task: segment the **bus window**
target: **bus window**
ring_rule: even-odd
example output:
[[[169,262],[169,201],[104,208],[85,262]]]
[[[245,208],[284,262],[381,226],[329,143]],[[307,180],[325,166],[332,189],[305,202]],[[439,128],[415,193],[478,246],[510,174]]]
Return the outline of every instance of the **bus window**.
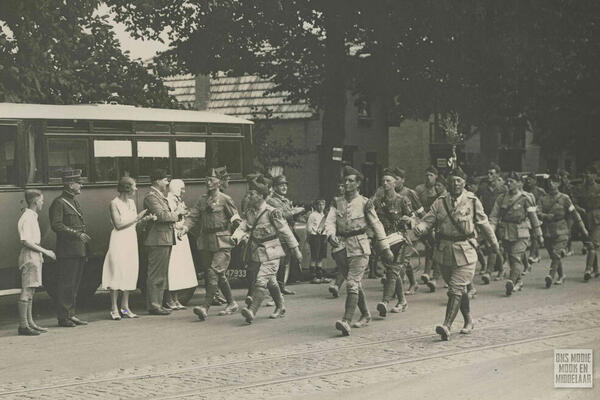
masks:
[[[242,173],[242,145],[240,141],[228,140],[216,140],[210,142],[211,161],[212,165],[217,167],[220,166],[226,166],[229,173]]]
[[[95,177],[97,182],[106,181],[115,181],[124,176],[132,176],[133,170],[132,143],[130,140],[94,140],[94,157]]]
[[[27,154],[26,160],[26,184],[43,183],[43,160],[42,156],[43,148],[43,137],[42,133],[36,130],[33,125],[28,123],[29,124],[25,124],[25,154]]]
[[[17,185],[17,180],[16,145],[17,126],[0,125],[0,185]]]
[[[178,177],[183,178],[202,178],[206,176],[207,169],[206,166],[206,143],[203,141],[182,141],[176,140],[176,165]]]
[[[61,177],[61,171],[68,166],[73,168],[82,170],[82,177],[86,178],[89,176],[88,171],[88,141],[85,139],[68,139],[48,138],[48,174],[51,184],[60,181]]]
[[[170,172],[169,145],[169,141],[138,141],[137,145],[139,173],[138,172],[139,177],[148,177],[151,175],[152,171],[158,168],[164,169]]]

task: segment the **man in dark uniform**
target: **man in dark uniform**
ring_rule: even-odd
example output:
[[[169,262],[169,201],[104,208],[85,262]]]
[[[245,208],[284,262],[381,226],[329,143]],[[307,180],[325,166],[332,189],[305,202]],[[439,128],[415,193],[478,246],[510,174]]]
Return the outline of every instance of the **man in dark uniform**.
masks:
[[[600,273],[598,269],[597,251],[600,246],[600,185],[595,181],[596,177],[596,172],[595,168],[590,166],[586,170],[584,174],[584,181],[580,193],[580,197],[579,204],[585,209],[586,215],[585,221],[589,236],[588,240],[584,243],[587,251],[586,267],[583,280],[587,281],[591,279],[593,271],[595,277],[600,277]]]
[[[510,277],[506,284],[506,295],[510,296],[514,290],[520,290],[523,286],[522,274],[523,270],[523,259],[529,240],[538,240],[540,247],[544,244],[539,220],[533,198],[523,194],[519,187],[520,175],[515,172],[511,172],[506,181],[509,190],[498,197],[489,217],[491,225],[494,229],[498,226],[498,237],[502,242],[509,259],[510,271]],[[530,227],[534,237],[530,238]]]
[[[459,309],[463,315],[464,325],[460,332],[467,335],[472,332],[474,326],[470,312],[470,301],[467,291],[467,285],[472,282],[477,262],[475,224],[479,227],[479,231],[488,240],[494,252],[499,252],[498,243],[484,211],[481,203],[474,194],[465,190],[466,174],[459,167],[449,174],[449,193],[443,195],[434,201],[430,210],[417,225],[414,230],[417,236],[421,236],[433,228],[437,228],[436,244],[433,256],[435,261],[440,267],[440,271],[448,286],[448,300],[444,323],[435,327],[442,340],[449,340],[451,327]]]
[[[437,183],[439,174],[437,169],[433,166],[429,166],[425,171],[425,183],[418,185],[415,190],[423,207],[425,212],[429,211],[433,203],[438,197],[446,192],[444,188],[440,187]],[[421,279],[429,288],[432,293],[436,290],[436,281],[439,275],[439,267],[433,264],[432,260],[434,239],[435,232],[431,231],[421,239],[425,247],[425,268],[423,273]]]
[[[291,201],[286,196],[288,188],[288,183],[286,177],[283,175],[279,175],[273,178],[273,188],[274,192],[266,199],[267,204],[275,208],[279,209],[282,213],[296,239],[299,239],[294,229],[295,221],[296,217],[305,211],[304,207],[294,207]],[[295,292],[285,287],[286,277],[290,271],[291,253],[285,245],[286,241],[282,241],[284,245],[285,255],[281,260],[280,266],[277,273],[277,278],[281,291],[285,295],[293,295]]]
[[[88,243],[91,238],[86,232],[86,228],[82,210],[76,198],[81,192],[81,170],[77,169],[67,168],[62,171],[63,193],[52,202],[49,213],[51,228],[56,234],[56,247],[58,282],[56,298],[55,300],[57,311],[58,325],[64,327],[73,327],[77,325],[87,325],[87,322],[80,319],[75,315],[76,309],[77,295],[88,253]]]
[[[193,308],[193,312],[203,321],[207,318],[209,309],[216,293],[220,289],[227,302],[227,307],[218,315],[230,315],[239,309],[238,304],[234,301],[226,274],[231,258],[231,250],[234,246],[231,238],[231,234],[241,221],[237,208],[232,198],[219,190],[221,180],[213,168],[210,175],[206,177],[207,193],[201,196],[198,202],[186,217],[183,232],[196,229],[197,247],[201,253],[206,272],[205,276],[206,284],[206,294],[204,304]]]

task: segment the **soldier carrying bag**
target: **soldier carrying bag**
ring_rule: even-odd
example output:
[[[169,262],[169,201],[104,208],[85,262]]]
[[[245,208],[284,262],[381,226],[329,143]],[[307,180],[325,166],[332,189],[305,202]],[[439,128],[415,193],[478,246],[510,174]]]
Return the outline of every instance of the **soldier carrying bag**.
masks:
[[[247,266],[251,260],[251,244],[256,226],[261,217],[268,211],[268,209],[264,209],[258,216],[255,221],[250,231],[248,239],[245,247],[242,253],[242,265]]]
[[[463,228],[454,218],[449,208],[446,200],[442,198],[442,202],[448,218],[452,224],[463,237],[460,239],[468,241],[474,248],[478,247],[472,242],[475,237],[474,233],[468,235]],[[476,199],[473,197],[473,222],[475,228],[475,203]]]

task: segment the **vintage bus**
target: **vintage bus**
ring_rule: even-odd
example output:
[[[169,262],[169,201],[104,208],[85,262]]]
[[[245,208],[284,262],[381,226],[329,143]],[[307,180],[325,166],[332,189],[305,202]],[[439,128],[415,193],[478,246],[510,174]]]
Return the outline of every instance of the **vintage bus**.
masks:
[[[101,270],[112,227],[109,219],[108,206],[111,199],[116,196],[116,182],[119,177],[127,174],[137,179],[139,190],[136,198],[138,209],[142,209],[143,198],[149,188],[149,173],[156,168],[166,168],[174,178],[182,178],[186,183],[185,201],[191,207],[205,190],[203,182],[209,168],[226,165],[232,179],[227,192],[239,204],[246,187],[244,176],[251,168],[253,156],[253,122],[212,112],[142,108],[132,106],[99,104],[71,105],[52,105],[0,103],[0,278],[0,295],[19,293],[20,284],[17,261],[20,244],[17,231],[17,222],[24,207],[23,192],[25,188],[38,188],[44,192],[45,206],[39,218],[42,234],[42,246],[54,248],[55,236],[49,225],[48,211],[51,201],[62,191],[61,170],[68,166],[82,170],[84,181],[82,193],[79,197],[91,239],[89,260],[80,290],[80,296],[85,298],[94,293],[101,282]],[[44,286],[51,296],[55,283],[54,264],[46,262],[44,266]]]

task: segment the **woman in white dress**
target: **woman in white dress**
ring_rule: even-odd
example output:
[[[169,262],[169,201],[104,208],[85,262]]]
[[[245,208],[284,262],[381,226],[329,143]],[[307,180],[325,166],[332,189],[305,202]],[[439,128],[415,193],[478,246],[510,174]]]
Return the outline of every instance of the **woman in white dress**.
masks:
[[[179,221],[175,226],[177,240],[171,251],[168,272],[168,283],[169,291],[167,297],[167,307],[175,310],[187,308],[179,302],[178,295],[179,290],[196,287],[198,283],[190,246],[188,236],[180,234],[183,227],[183,221]],[[169,192],[167,197],[171,210],[177,209],[181,203],[185,207],[182,196],[185,191],[185,183],[180,179],[172,179],[169,184]]]
[[[109,210],[113,229],[110,237],[109,248],[104,260],[102,282],[102,288],[111,290],[111,319],[120,320],[121,316],[131,318],[138,317],[129,308],[129,290],[136,290],[139,268],[137,234],[135,224],[155,218],[151,215],[145,215],[147,210],[137,213],[136,205],[132,198],[137,190],[135,180],[129,177],[124,177],[119,180],[117,188],[119,195],[110,202]],[[121,306],[120,311],[117,305],[118,291],[122,292]]]

